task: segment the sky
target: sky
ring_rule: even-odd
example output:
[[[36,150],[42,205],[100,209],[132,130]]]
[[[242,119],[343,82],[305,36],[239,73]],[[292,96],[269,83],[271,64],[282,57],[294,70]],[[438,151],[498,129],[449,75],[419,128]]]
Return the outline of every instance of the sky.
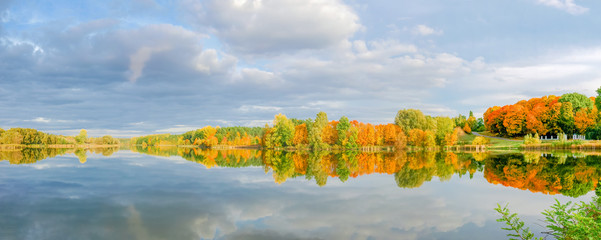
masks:
[[[595,91],[601,84],[601,0],[426,0],[420,1],[288,0],[133,0],[80,1],[0,0],[0,128],[27,127],[58,134],[75,135],[84,128],[92,136],[109,135],[123,137],[162,133],[178,133],[207,126],[263,126],[279,113],[298,119],[314,118],[321,110],[333,121],[343,116],[363,122],[390,123],[399,109],[414,108],[434,116],[467,115],[471,109],[478,118],[490,106],[512,104],[522,99],[575,92],[596,97]]]

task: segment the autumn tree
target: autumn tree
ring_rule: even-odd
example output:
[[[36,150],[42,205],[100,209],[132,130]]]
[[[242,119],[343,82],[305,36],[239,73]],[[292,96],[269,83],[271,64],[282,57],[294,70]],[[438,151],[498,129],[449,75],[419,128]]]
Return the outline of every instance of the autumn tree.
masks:
[[[447,146],[452,146],[456,144],[458,140],[459,134],[461,130],[462,129],[458,127],[454,129],[453,132],[449,133],[446,134],[444,140],[444,145]]]
[[[465,133],[470,134],[471,134],[472,130],[470,127],[470,126],[466,121],[466,123],[462,129]]]
[[[574,123],[576,130],[579,134],[583,134],[587,131],[586,130],[593,127],[597,121],[598,115],[598,111],[596,107],[595,107],[591,109],[583,109],[577,112],[574,116]]]
[[[336,145],[336,144],[338,140],[338,134],[337,127],[338,121],[331,121],[322,129],[322,133],[321,134],[322,138],[322,142],[329,145]]]
[[[308,138],[308,134],[307,127],[305,123],[295,126],[293,144],[297,146],[301,145],[305,145],[309,143]]]
[[[503,125],[508,136],[516,136],[524,134],[524,129],[526,121],[526,110],[524,106],[516,104],[517,105],[511,105],[507,110],[507,112],[503,121]]]
[[[367,123],[369,124],[361,124],[359,125],[357,143],[361,146],[371,146],[375,145],[375,129],[372,124]]]

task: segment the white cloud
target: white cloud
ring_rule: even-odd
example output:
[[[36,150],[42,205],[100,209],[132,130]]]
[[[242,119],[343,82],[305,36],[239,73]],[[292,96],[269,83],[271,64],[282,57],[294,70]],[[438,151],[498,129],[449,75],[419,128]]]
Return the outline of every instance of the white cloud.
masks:
[[[456,99],[455,108],[470,107],[476,113],[483,113],[488,107],[501,106],[536,97],[540,97],[548,95],[560,95],[571,92],[577,92],[589,96],[596,96],[595,90],[601,85],[601,51],[596,47],[590,48],[574,49],[559,51],[546,55],[518,61],[501,63],[485,63],[479,60],[477,66],[473,68],[471,74],[457,81],[454,85],[448,86],[445,90],[448,99]]]
[[[426,25],[417,25],[413,30],[413,34],[418,35],[424,36],[433,35],[442,35],[444,31],[440,30],[436,30]]]
[[[32,120],[29,121],[33,122],[42,123],[48,123],[52,121],[49,119],[47,119],[42,117],[38,117]]]
[[[538,3],[547,6],[553,7],[567,12],[571,14],[576,15],[582,14],[588,12],[589,9],[578,5],[574,3],[576,1],[574,0],[537,0]]]
[[[237,58],[231,55],[221,53],[222,57],[220,59],[220,54],[214,49],[206,49],[197,56],[195,60],[196,65],[195,66],[196,70],[209,75],[213,74],[217,74],[226,73],[234,66],[235,66],[237,62]]]
[[[338,44],[352,36],[355,32],[361,28],[358,17],[349,6],[338,0],[314,0],[310,1],[302,0],[214,0],[209,2],[203,8],[195,7],[196,12],[202,9],[201,20],[211,26],[214,32],[234,50],[245,53],[260,54],[285,52],[290,50],[313,49],[318,49]]]

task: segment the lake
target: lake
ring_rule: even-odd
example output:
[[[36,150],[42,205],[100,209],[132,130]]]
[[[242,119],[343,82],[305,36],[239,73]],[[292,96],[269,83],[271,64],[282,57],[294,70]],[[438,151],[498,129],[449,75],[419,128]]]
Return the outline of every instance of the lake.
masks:
[[[601,175],[601,158],[594,153],[446,153],[300,152],[264,152],[253,150],[206,150],[183,148],[140,148],[129,150],[70,150],[28,149],[16,152],[0,152],[0,202],[0,239],[506,239],[502,224],[495,221],[499,216],[492,208],[509,203],[512,212],[518,212],[534,232],[540,232],[543,217],[540,213],[556,201],[589,201]]]

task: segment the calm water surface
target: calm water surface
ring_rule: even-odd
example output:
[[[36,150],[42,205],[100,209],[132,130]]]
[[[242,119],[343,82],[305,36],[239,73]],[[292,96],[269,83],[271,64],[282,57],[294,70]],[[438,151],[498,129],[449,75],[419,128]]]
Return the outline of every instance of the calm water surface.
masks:
[[[584,154],[556,154],[552,156],[539,153],[517,154],[392,153],[388,154],[360,153],[296,153],[243,151],[205,151],[186,149],[140,149],[116,151],[112,149],[94,153],[70,150],[30,150],[26,152],[2,152],[0,156],[0,187],[0,239],[506,239],[502,224],[496,222],[497,214],[493,209],[497,203],[507,204],[540,233],[540,212],[552,205],[555,199],[562,201],[589,201],[594,194],[601,171],[601,158]]]

